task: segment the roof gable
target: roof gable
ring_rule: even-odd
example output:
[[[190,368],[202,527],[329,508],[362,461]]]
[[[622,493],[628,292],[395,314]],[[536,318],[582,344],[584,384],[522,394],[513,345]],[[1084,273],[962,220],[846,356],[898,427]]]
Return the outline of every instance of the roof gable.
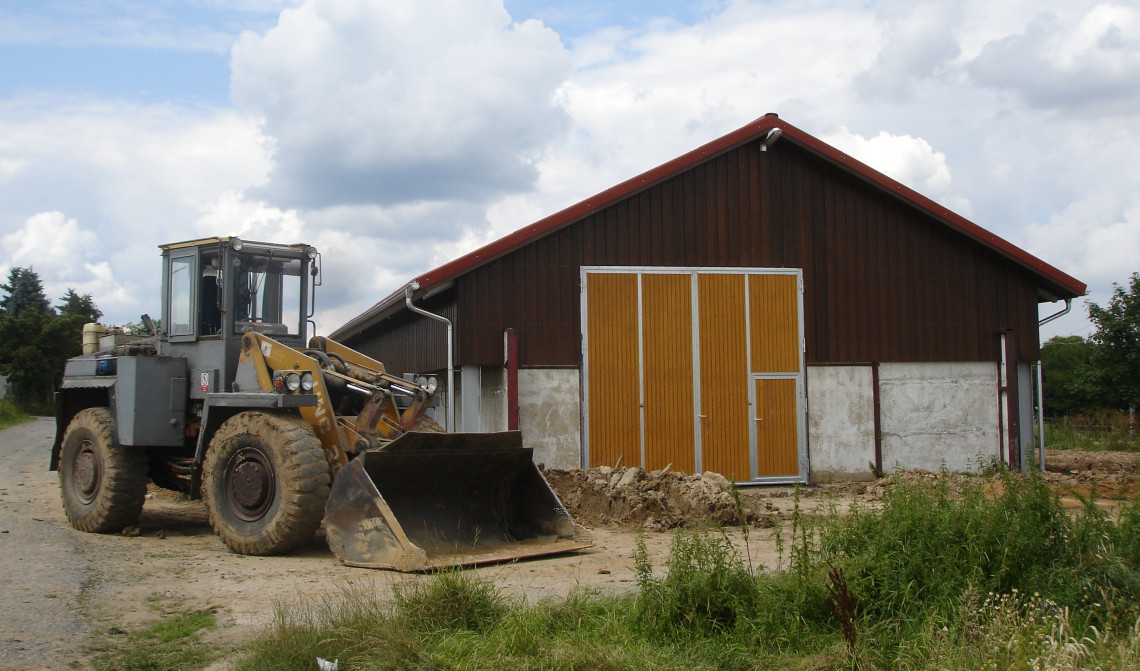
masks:
[[[481,266],[573,224],[606,207],[742,145],[760,140],[791,142],[860,179],[869,186],[890,194],[951,229],[981,244],[1027,270],[1059,298],[1072,298],[1085,294],[1085,284],[970,221],[770,113],[728,134],[538,221],[523,227],[506,236],[422,274],[334,332],[333,338],[356,332],[403,306],[406,287],[411,286],[419,296],[442,290],[459,277]]]

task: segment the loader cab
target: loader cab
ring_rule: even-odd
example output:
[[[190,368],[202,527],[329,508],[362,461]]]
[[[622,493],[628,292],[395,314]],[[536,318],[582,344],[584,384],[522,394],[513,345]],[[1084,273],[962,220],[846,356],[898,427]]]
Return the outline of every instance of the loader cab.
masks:
[[[163,307],[160,338],[169,354],[189,357],[191,367],[218,368],[225,383],[231,381],[242,335],[255,330],[292,347],[303,347],[307,340],[308,323],[313,313],[313,295],[320,278],[319,257],[315,248],[302,244],[289,245],[244,241],[235,236],[191,241],[163,246]]]

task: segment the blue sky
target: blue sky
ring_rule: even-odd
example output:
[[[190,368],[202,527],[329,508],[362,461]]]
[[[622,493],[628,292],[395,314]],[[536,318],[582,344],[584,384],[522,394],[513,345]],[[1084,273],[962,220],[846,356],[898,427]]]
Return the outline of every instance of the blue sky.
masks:
[[[1060,0],[767,0],[591,2],[552,0],[205,0],[0,2],[0,273],[15,265],[35,267],[53,297],[70,287],[92,294],[112,324],[157,311],[157,244],[201,235],[236,234],[265,239],[303,239],[319,246],[328,260],[320,323],[326,332],[426,269],[564,207],[772,111],[1090,284],[1090,299],[1099,301],[1140,267],[1140,13],[1133,3]],[[1082,304],[1072,314],[1049,325],[1044,335],[1088,332]]]

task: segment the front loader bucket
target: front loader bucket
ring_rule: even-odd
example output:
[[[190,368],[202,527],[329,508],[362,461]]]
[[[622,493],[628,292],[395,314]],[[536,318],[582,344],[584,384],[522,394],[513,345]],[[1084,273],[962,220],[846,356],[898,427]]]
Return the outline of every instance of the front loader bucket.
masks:
[[[588,532],[577,527],[532,461],[532,449],[523,447],[520,432],[495,433],[407,433],[380,449],[363,453],[338,472],[326,506],[325,529],[330,548],[343,563],[352,566],[413,571],[492,562],[564,552],[592,546]]]

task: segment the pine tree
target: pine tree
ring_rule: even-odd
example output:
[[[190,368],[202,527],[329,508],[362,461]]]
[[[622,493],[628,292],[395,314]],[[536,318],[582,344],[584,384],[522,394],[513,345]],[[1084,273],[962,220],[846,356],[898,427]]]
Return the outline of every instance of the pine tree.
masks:
[[[41,281],[38,275],[32,268],[18,267],[13,267],[9,273],[7,284],[0,285],[0,289],[7,291],[7,296],[0,300],[0,310],[12,317],[17,318],[26,310],[31,308],[47,314],[53,313],[50,301],[44,292]]]
[[[66,294],[59,299],[62,303],[56,306],[60,315],[73,315],[83,317],[85,322],[97,322],[103,314],[96,306],[90,294],[79,295],[74,289],[68,288]]]
[[[15,267],[9,272],[8,283],[0,286],[7,294],[0,302],[0,373],[8,378],[10,394],[20,404],[34,412],[50,412],[52,393],[61,375],[67,359],[81,354],[81,333],[84,323],[97,320],[102,315],[90,295],[80,295],[70,288],[61,299],[60,314],[56,314],[44,292],[38,275],[30,268]]]

